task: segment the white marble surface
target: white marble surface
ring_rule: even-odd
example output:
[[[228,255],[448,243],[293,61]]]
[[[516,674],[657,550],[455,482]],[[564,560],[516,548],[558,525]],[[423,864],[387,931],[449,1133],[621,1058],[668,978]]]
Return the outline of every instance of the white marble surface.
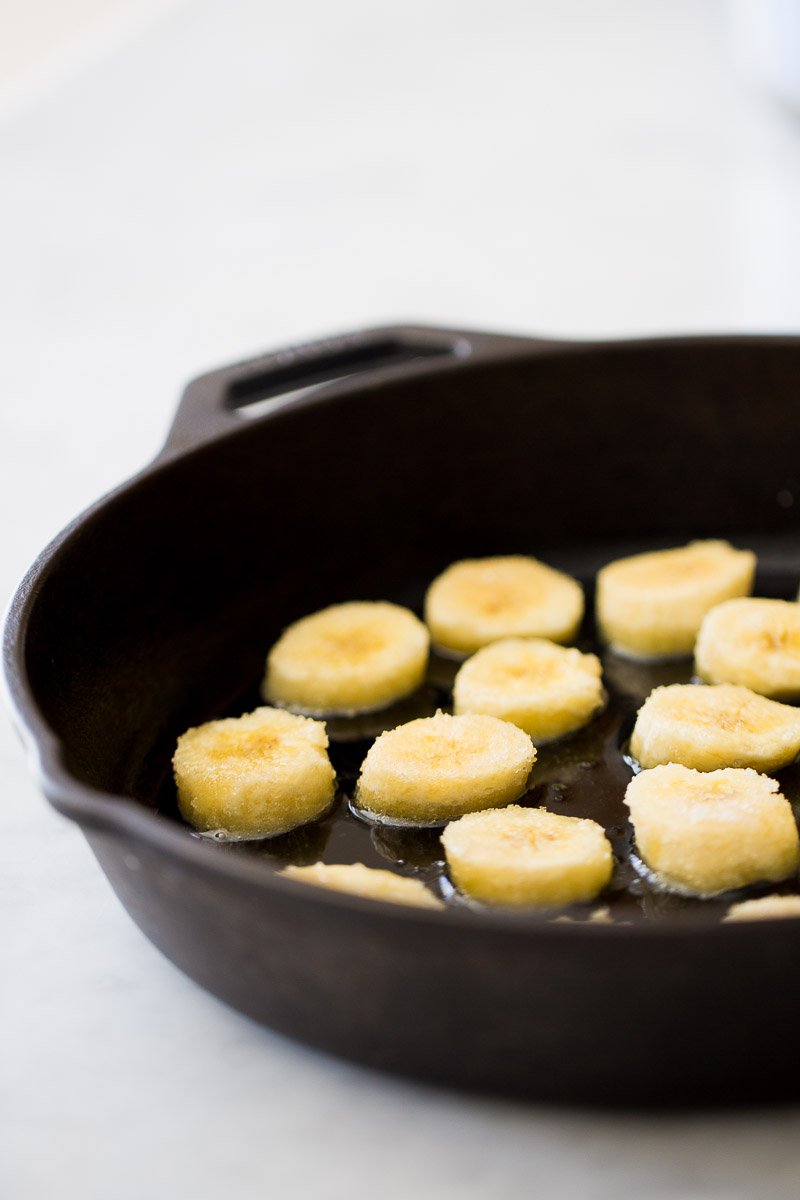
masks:
[[[727,59],[724,6],[687,0],[515,0],[436,2],[200,0],[170,6],[58,77],[0,107],[0,393],[2,397],[0,586],[6,595],[44,542],[78,510],[147,460],[160,445],[181,381],[207,367],[291,341],[397,319],[576,336],[711,330],[796,331],[800,325],[800,128],[739,79]],[[380,1077],[308,1052],[246,1022],[189,983],[151,948],[119,907],[77,830],[48,810],[29,779],[19,746],[5,721],[0,736],[4,777],[0,877],[2,930],[0,1192],[11,1200],[248,1200],[265,1195],[342,1199],[357,1195],[601,1200],[638,1192],[655,1200],[781,1200],[798,1194],[800,1110],[662,1117],[576,1112],[460,1096]],[[648,1085],[629,1063],[633,1092]]]

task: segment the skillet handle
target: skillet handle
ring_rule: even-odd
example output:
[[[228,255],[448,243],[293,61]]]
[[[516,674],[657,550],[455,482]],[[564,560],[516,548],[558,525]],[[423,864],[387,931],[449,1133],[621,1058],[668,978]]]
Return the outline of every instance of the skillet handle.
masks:
[[[410,326],[390,326],[304,343],[205,374],[190,382],[183,395],[162,453],[170,455],[219,437],[242,426],[242,415],[256,416],[292,401],[301,389],[343,380],[351,387],[354,375],[368,376],[371,384],[424,373],[454,365],[461,359],[480,360],[544,352],[564,343],[514,336]]]

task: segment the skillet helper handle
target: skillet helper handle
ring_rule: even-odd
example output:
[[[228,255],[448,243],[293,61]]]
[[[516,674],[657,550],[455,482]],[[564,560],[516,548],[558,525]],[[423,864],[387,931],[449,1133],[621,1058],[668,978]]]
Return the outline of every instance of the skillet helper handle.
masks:
[[[242,409],[317,385],[351,380],[356,376],[369,376],[370,381],[381,382],[428,372],[436,359],[439,366],[465,359],[482,360],[549,349],[558,343],[512,336],[411,326],[393,326],[357,332],[301,344],[205,374],[192,381],[185,390],[162,453],[173,454],[214,439],[242,426]]]

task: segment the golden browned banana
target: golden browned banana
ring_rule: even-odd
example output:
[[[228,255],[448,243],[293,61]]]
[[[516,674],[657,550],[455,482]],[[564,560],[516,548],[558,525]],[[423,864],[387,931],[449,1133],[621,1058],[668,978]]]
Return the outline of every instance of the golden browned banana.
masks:
[[[727,922],[751,921],[766,919],[780,919],[800,917],[800,895],[793,894],[787,895],[774,894],[739,902],[731,906],[723,920]]]
[[[742,687],[721,685],[676,684],[654,689],[638,713],[630,744],[631,754],[643,767],[648,768],[672,762],[708,772],[723,767],[751,767],[760,771],[777,770],[795,759],[800,751],[800,710],[771,700]]]
[[[185,819],[199,830],[233,838],[262,838],[274,836],[316,819],[330,807],[335,794],[335,774],[326,751],[328,741],[323,723],[272,708],[263,707],[241,717],[216,720],[188,730],[179,738],[173,761],[180,810]]]
[[[729,768],[703,773],[673,763],[640,772],[629,784],[625,796],[635,831],[636,846],[642,860],[662,883],[682,893],[709,896],[761,881],[778,882],[796,872],[800,859],[800,842],[791,806],[780,793],[778,782],[753,770]]]
[[[575,731],[587,723],[603,705],[605,699],[600,661],[596,656],[536,638],[502,639],[483,648],[465,662],[456,676],[453,696],[455,713],[486,713],[511,722],[527,732],[535,744],[539,745]]]
[[[487,715],[449,715],[439,712],[433,717],[419,719],[382,734],[371,747],[363,763],[355,797],[356,806],[374,819],[400,823],[437,824],[475,809],[504,805],[521,796],[537,753],[528,735],[512,724]]]
[[[609,882],[613,868],[612,850],[602,827],[594,821],[555,814],[544,809],[510,805],[506,808],[472,813],[449,824],[442,835],[450,875],[459,891],[480,902],[514,907],[554,907],[593,899]]]
[[[313,885],[385,901],[421,907],[442,908],[442,902],[419,880],[403,877],[386,870],[369,868],[362,864],[326,864],[319,862],[306,866],[288,866],[280,873],[290,878]]]
[[[426,627],[412,612],[390,602],[361,602],[338,604],[303,618],[288,627],[269,653],[262,693],[270,703],[313,715],[354,714],[381,709],[414,691],[423,681],[428,660],[429,638]]]
[[[709,682],[738,684],[776,700],[795,700],[800,698],[800,604],[780,600],[746,597],[727,601],[714,607],[705,617],[700,629],[695,650],[696,673]]]
[[[579,629],[584,609],[583,591],[577,581],[532,558],[518,555],[465,560],[454,563],[433,581],[428,590],[425,601],[425,616],[434,645],[445,652],[458,655],[469,654],[498,639],[515,636],[538,636],[562,643],[573,640]]]
[[[752,552],[733,548],[725,540],[695,541],[684,547],[641,554],[610,563],[598,573],[596,600],[597,623],[602,637],[617,653],[645,659],[654,659],[691,654],[703,618],[710,609],[725,600],[747,594],[752,587],[756,559]]]

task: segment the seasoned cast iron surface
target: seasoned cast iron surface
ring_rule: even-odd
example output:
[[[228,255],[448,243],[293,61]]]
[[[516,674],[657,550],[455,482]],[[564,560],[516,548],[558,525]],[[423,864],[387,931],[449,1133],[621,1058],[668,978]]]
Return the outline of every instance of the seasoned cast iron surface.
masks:
[[[575,734],[540,748],[526,794],[518,802],[571,816],[593,818],[605,828],[614,849],[616,867],[610,887],[592,904],[571,906],[557,913],[583,921],[605,906],[614,921],[636,922],[664,917],[717,922],[735,899],[775,892],[800,892],[800,881],[794,877],[785,883],[757,885],[705,901],[674,895],[647,880],[632,864],[633,836],[623,796],[634,771],[624,757],[636,711],[654,686],[692,681],[692,660],[648,665],[625,659],[605,650],[596,639],[591,616],[587,616],[578,646],[601,655],[608,703],[589,725]],[[448,878],[438,829],[415,829],[370,823],[354,814],[350,804],[361,764],[377,732],[383,714],[329,721],[330,754],[337,773],[339,788],[334,808],[325,818],[280,837],[256,841],[216,842],[217,853],[253,857],[263,862],[265,872],[291,864],[360,862],[424,880],[448,904],[464,905]],[[385,728],[443,709],[451,712],[451,687],[458,663],[433,655],[424,688],[386,713]],[[138,797],[181,824],[169,762],[173,745],[163,747],[160,784],[149,794]],[[791,599],[796,595],[797,579],[782,569],[760,571],[754,594]],[[799,762],[776,774],[784,794],[800,815],[800,766]],[[213,716],[235,716],[261,705],[257,681],[251,681],[235,703]],[[424,584],[410,596],[389,598],[420,610]],[[587,614],[591,614],[593,600],[591,579],[587,579]],[[196,836],[186,825],[187,836]]]

